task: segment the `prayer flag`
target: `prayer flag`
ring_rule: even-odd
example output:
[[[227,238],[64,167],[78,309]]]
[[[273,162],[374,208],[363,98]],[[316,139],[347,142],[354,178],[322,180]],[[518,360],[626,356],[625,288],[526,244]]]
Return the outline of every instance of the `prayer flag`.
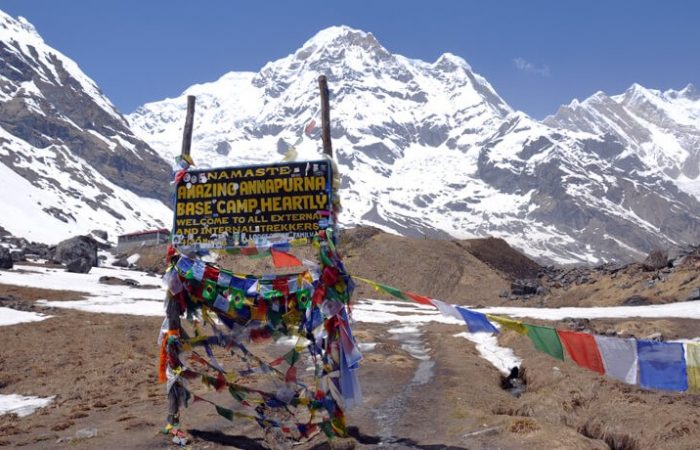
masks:
[[[403,293],[418,303],[430,306],[434,306],[430,299],[426,297],[410,292],[407,291]]]
[[[638,360],[636,341],[633,339],[627,339],[596,335],[594,337],[603,361],[606,375],[629,384],[637,384]]]
[[[498,333],[498,330],[489,322],[484,314],[466,309],[459,306],[455,306],[456,309],[462,317],[471,333],[479,332]]]
[[[302,266],[301,261],[294,256],[285,252],[279,251],[272,248],[271,251],[273,263],[277,268],[285,267],[289,267]]]
[[[638,340],[637,347],[639,361],[640,381],[640,385],[645,388],[662,389],[676,391],[685,391],[688,387],[686,365],[683,344],[679,343],[672,343]]]
[[[601,374],[605,373],[604,365],[594,337],[590,334],[571,331],[557,330],[559,336],[571,359],[579,365]]]
[[[538,350],[548,354],[553,357],[564,361],[564,359],[562,346],[556,331],[552,328],[545,327],[534,325],[524,324],[528,332],[528,336],[534,345]]]
[[[409,300],[410,298],[405,295],[399,290],[390,286],[385,285],[381,284],[377,284],[381,290],[397,298],[404,300]]]
[[[700,393],[700,343],[686,343],[686,358],[687,366],[688,388],[689,392],[696,393]]]
[[[234,413],[231,409],[224,408],[218,405],[214,405],[218,414],[223,417],[229,420],[229,421],[233,421],[234,417]]]
[[[441,314],[445,316],[452,317],[458,320],[463,321],[464,319],[454,306],[441,301],[435,299],[431,299],[434,306],[439,310]]]
[[[509,329],[523,335],[527,335],[527,329],[522,322],[503,317],[487,314],[487,318],[497,323],[504,328]]]

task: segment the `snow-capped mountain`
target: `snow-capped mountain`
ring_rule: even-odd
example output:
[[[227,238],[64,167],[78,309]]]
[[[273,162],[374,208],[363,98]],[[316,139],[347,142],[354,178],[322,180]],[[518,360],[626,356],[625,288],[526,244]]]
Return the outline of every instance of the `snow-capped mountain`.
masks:
[[[2,180],[0,227],[16,236],[47,243],[54,243],[72,235],[85,233],[92,229],[107,230],[113,240],[115,234],[170,224],[171,213],[164,203],[170,173],[168,164],[146,144],[134,136],[124,118],[101,92],[94,82],[84,74],[75,62],[46,44],[31,24],[23,18],[14,19],[0,10],[0,176]]]
[[[602,92],[598,92],[582,102],[575,100],[559,109],[556,114],[545,119],[546,124],[571,130],[591,132],[600,135],[609,135],[625,146],[626,152],[637,155],[649,168],[658,169],[681,189],[700,199],[700,182],[698,178],[700,171],[700,94],[691,83],[680,91],[670,90],[663,92],[642,87],[638,84],[634,84],[622,94],[611,97]]]
[[[178,98],[146,104],[127,116],[134,132],[167,158],[173,158],[178,147],[187,94],[198,96],[192,154],[201,167],[278,161],[301,135],[304,139],[295,149],[300,159],[317,158],[322,144],[317,133],[305,138],[302,129],[317,114],[319,102],[317,76],[325,73],[331,89],[331,115],[334,150],[342,176],[343,224],[371,224],[400,234],[451,236],[459,238],[489,235],[502,237],[534,257],[564,263],[637,259],[653,248],[697,242],[700,235],[700,203],[686,186],[697,186],[697,173],[688,168],[687,159],[662,145],[645,152],[601,128],[561,125],[551,118],[542,124],[510,108],[489,83],[459,57],[447,53],[431,64],[390,53],[369,33],[345,27],[333,27],[320,32],[293,54],[266,65],[257,73],[230,72],[213,82],[191,86]],[[687,179],[672,178],[664,160],[674,161]],[[684,119],[688,130],[699,132],[691,119]],[[663,95],[691,97],[687,90]],[[667,160],[647,156],[651,153],[663,155]],[[638,101],[638,110],[652,110]]]

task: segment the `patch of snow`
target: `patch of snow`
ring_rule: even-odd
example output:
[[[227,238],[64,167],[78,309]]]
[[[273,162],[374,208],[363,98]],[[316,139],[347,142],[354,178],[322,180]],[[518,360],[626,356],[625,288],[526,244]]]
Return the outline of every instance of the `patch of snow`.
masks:
[[[15,413],[20,417],[24,417],[33,413],[36,409],[48,406],[53,400],[55,396],[48,397],[44,398],[31,396],[24,396],[16,394],[0,394],[0,415]]]
[[[160,279],[139,271],[133,271],[117,268],[93,267],[88,274],[69,273],[64,270],[33,266],[15,265],[15,269],[8,271],[3,271],[0,275],[0,282],[14,285],[39,288],[85,292],[89,295],[89,299],[70,301],[54,301],[40,300],[36,303],[52,307],[74,309],[90,312],[152,316],[164,316],[163,302],[164,293],[160,286]],[[110,285],[99,283],[99,278],[103,276],[134,279],[142,286],[157,286],[157,288],[140,288],[129,286]]]
[[[488,361],[504,374],[508,375],[513,367],[519,367],[523,360],[516,356],[511,348],[499,346],[497,336],[486,333],[476,333],[462,332],[454,335],[456,337],[462,337],[474,343],[481,356]]]
[[[21,323],[42,321],[51,317],[51,316],[33,312],[21,311],[5,307],[0,307],[0,326],[12,325]]]
[[[551,308],[507,307],[492,307],[473,310],[479,312],[497,315],[504,315],[518,317],[527,317],[546,320],[561,320],[566,317],[577,318],[587,318],[591,319],[598,318],[677,318],[700,319],[700,301],[693,301],[689,302],[681,302],[656,305],[599,307],[573,307]]]

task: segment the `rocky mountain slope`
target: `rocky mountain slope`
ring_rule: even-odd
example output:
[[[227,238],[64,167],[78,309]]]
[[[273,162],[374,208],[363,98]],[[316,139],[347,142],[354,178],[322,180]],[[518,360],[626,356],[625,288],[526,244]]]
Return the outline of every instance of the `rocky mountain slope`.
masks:
[[[575,131],[581,131],[610,136],[625,146],[626,152],[636,154],[648,167],[657,169],[681,189],[692,195],[700,196],[700,183],[697,178],[700,173],[700,94],[691,83],[680,91],[670,90],[664,92],[645,88],[638,84],[634,84],[621,95],[609,96],[600,91],[582,102],[575,100],[559,109],[556,114],[545,119],[546,124]]]
[[[258,73],[229,72],[216,81],[189,87],[180,97],[147,104],[127,116],[134,132],[166,158],[172,158],[179,142],[187,95],[197,95],[193,155],[200,166],[218,166],[277,161],[300,136],[304,138],[295,148],[299,158],[318,158],[321,145],[317,130],[304,137],[303,128],[318,113],[317,75],[326,73],[332,92],[332,136],[342,178],[343,222],[347,225],[363,224],[410,236],[499,237],[542,261],[573,263],[640,259],[652,248],[684,245],[698,240],[700,209],[693,159],[660,142],[652,150],[629,142],[601,127],[568,126],[552,118],[541,123],[511,108],[482,76],[476,74],[462,58],[447,53],[431,63],[391,54],[371,34],[345,27],[332,27],[318,33],[293,54],[264,66]],[[682,117],[696,106],[690,89],[669,95],[669,110]],[[685,126],[684,145],[692,146],[692,137],[700,128],[692,119],[677,121]],[[688,110],[677,108],[672,101],[687,102]]]
[[[167,183],[170,177],[168,164],[145,143],[134,136],[124,118],[101,92],[94,82],[84,74],[75,62],[46,44],[31,24],[22,18],[15,19],[0,11],[0,177],[3,181],[2,210],[0,227],[16,236],[52,244],[72,235],[84,233],[94,228],[107,230],[113,239],[115,234],[169,224],[171,214],[163,202],[167,196]]]

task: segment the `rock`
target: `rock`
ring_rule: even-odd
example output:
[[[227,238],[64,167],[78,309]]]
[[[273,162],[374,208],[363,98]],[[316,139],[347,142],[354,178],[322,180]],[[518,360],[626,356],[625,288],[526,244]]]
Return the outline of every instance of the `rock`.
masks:
[[[100,240],[107,241],[108,239],[108,234],[106,231],[97,229],[91,231],[90,234],[97,238],[102,239]]]
[[[17,262],[24,261],[26,260],[25,256],[22,250],[14,249],[10,250],[10,254],[13,261],[13,262]]]
[[[99,249],[106,250],[110,249],[111,245],[108,240],[108,233],[103,230],[91,230],[88,236],[94,239]]]
[[[518,296],[531,295],[537,294],[537,290],[540,286],[538,280],[528,279],[519,279],[511,282],[511,294]]]
[[[89,273],[93,265],[89,259],[84,257],[80,257],[70,261],[67,263],[65,263],[66,269],[68,272],[77,273]]]
[[[137,281],[132,279],[124,279],[116,277],[108,276],[103,276],[98,279],[99,283],[111,285],[119,285],[138,287],[141,284]]]
[[[613,329],[607,329],[604,334],[606,335],[604,336],[611,336],[613,337],[618,335],[617,331]]]
[[[541,296],[546,295],[550,293],[549,289],[546,288],[542,286],[538,286],[536,290],[536,295],[540,295]]]
[[[590,319],[584,318],[573,318],[567,317],[561,320],[567,324],[568,328],[575,331],[580,331],[578,332],[584,331],[588,329],[590,324]]]
[[[120,267],[129,267],[129,263],[125,257],[123,257],[118,259],[113,262],[113,266]]]
[[[625,306],[635,306],[650,305],[651,303],[647,298],[637,295],[633,295],[623,301],[622,305]]]
[[[93,427],[89,428],[83,428],[76,431],[75,436],[76,439],[88,439],[97,436],[97,429]]]
[[[644,340],[649,340],[659,342],[663,342],[664,340],[663,334],[660,332],[655,332],[645,337]]]
[[[10,252],[7,248],[0,246],[0,269],[12,269],[14,262],[12,256]]]
[[[98,244],[94,239],[88,236],[77,236],[60,242],[57,246],[53,258],[54,261],[65,265],[69,267],[68,271],[80,273],[88,273],[91,267],[98,266],[98,259],[97,254]]]
[[[668,253],[665,251],[656,249],[650,252],[646,258],[642,263],[643,268],[647,271],[652,271],[661,269],[668,266]]]
[[[691,292],[688,298],[687,297],[687,301],[693,301],[700,300],[700,288],[696,287]]]

